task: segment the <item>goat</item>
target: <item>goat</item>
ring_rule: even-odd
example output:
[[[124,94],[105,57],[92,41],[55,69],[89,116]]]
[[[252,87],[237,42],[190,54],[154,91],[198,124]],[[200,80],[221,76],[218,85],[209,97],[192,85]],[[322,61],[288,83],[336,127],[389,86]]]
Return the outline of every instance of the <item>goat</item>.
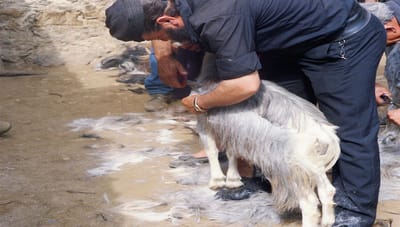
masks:
[[[272,186],[272,195],[274,203],[280,211],[284,211],[300,207],[302,214],[302,220],[303,226],[329,226],[333,224],[335,219],[333,197],[335,193],[335,189],[330,182],[326,173],[336,162],[340,154],[339,139],[336,134],[337,127],[329,123],[324,116],[314,105],[271,82],[263,81],[258,92],[250,98],[238,104],[225,107],[212,108],[207,114],[197,114],[197,125],[200,138],[208,157],[211,171],[209,185],[211,189],[225,187],[234,188],[242,185],[237,168],[236,158],[241,157],[259,167]],[[203,61],[202,70],[198,78],[199,88],[192,91],[192,93],[203,94],[217,87],[217,82],[211,80],[216,73],[215,56],[207,53]],[[225,149],[228,159],[228,168],[226,178],[218,161],[218,147]],[[318,205],[322,203],[322,216],[321,221]],[[315,191],[317,189],[318,197]]]

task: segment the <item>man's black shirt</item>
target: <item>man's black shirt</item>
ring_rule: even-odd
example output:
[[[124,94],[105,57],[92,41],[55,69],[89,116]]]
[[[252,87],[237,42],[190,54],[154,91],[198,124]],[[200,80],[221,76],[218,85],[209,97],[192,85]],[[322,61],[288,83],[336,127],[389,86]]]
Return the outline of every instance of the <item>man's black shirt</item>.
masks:
[[[205,50],[216,54],[217,58],[218,76],[222,79],[231,79],[245,75],[260,69],[261,65],[258,59],[257,53],[279,50],[293,54],[302,49],[327,39],[342,31],[346,24],[346,20],[354,3],[354,0],[297,0],[176,0],[176,5],[184,20],[186,28],[194,40],[199,42]]]

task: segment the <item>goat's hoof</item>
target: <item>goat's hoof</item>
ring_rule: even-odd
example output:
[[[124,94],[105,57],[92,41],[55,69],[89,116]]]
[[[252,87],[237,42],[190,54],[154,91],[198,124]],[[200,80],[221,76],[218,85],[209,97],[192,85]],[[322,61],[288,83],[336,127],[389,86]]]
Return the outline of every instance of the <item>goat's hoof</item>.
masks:
[[[225,187],[230,188],[238,188],[244,185],[242,181],[241,182],[240,178],[236,178],[232,179],[227,179],[225,185]]]
[[[216,179],[210,179],[209,184],[209,188],[213,190],[215,190],[225,187],[225,179],[223,178],[218,178]]]
[[[322,227],[329,227],[333,226],[333,225],[335,221],[335,217],[330,215],[329,217],[325,216],[322,217],[321,224]]]

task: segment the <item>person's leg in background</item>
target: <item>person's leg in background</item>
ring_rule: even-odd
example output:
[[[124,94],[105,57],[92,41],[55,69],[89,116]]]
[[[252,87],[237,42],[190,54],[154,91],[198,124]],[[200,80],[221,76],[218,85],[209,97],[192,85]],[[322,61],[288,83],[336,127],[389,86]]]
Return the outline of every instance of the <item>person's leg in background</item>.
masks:
[[[166,108],[171,101],[173,101],[173,96],[172,94],[173,88],[166,85],[159,79],[158,71],[158,67],[157,60],[152,49],[149,57],[150,67],[150,74],[146,78],[144,82],[145,87],[147,91],[151,98],[146,102],[144,106],[145,110],[150,112],[159,111]]]
[[[330,122],[338,126],[338,135],[341,140],[341,155],[332,172],[333,182],[336,189],[335,201],[336,205],[336,219],[335,226],[372,226],[375,219],[380,183],[380,168],[379,151],[377,137],[379,126],[374,90],[375,84],[376,70],[385,47],[386,38],[384,28],[377,18],[371,17],[370,23],[357,33],[342,41],[342,39],[317,47],[305,53],[300,62],[305,73],[310,79],[320,108]],[[343,57],[343,48],[346,52]]]

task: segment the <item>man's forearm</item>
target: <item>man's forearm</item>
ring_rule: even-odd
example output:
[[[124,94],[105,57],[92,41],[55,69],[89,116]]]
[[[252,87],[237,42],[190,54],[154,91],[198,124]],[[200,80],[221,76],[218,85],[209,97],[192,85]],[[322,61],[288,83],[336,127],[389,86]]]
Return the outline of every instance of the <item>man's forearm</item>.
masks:
[[[214,107],[227,106],[239,103],[247,99],[256,93],[258,90],[261,82],[257,71],[252,73],[238,78],[227,80],[221,81],[217,87],[212,91],[203,95],[199,96],[197,101],[198,105],[205,109],[210,109]]]
[[[396,109],[392,110],[389,110],[387,114],[388,119],[393,122],[399,126],[400,126],[400,109]]]
[[[157,60],[158,60],[163,57],[168,56],[170,56],[172,53],[172,48],[171,41],[153,40],[152,43],[153,48],[155,56],[156,56]]]

